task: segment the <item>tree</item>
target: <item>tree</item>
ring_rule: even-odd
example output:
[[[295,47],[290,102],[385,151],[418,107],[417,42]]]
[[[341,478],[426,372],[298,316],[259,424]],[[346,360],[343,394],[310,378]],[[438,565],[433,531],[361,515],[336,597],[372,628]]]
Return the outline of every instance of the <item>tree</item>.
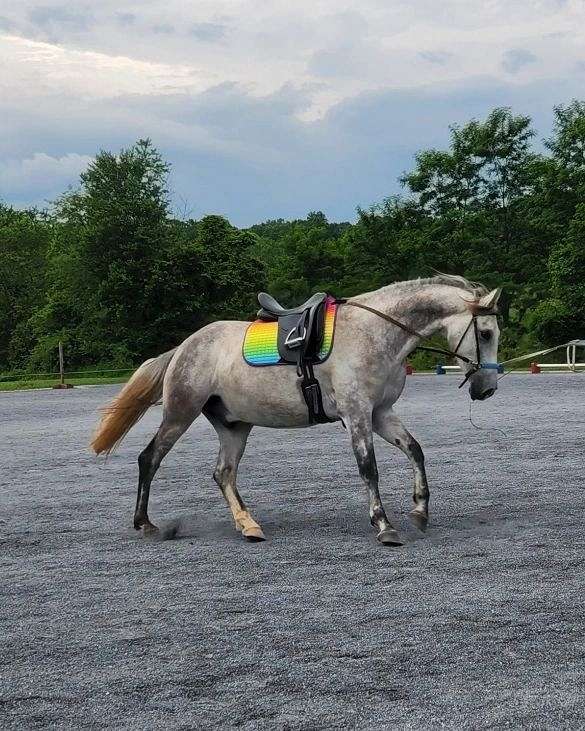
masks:
[[[134,362],[138,357],[155,351],[162,334],[156,327],[156,308],[161,305],[155,291],[157,262],[167,243],[169,205],[166,183],[169,168],[149,140],[142,140],[117,155],[102,151],[81,175],[81,190],[67,193],[56,202],[55,215],[58,223],[51,251],[51,268],[54,276],[47,307],[36,322],[41,338],[36,352],[41,360],[46,346],[51,347],[57,330],[69,341],[69,349],[76,359],[92,362],[113,359],[120,362]]]
[[[286,303],[299,302],[318,289],[349,296],[402,279],[432,275],[434,270],[459,273],[493,286],[504,285],[504,350],[530,347],[537,338],[548,343],[583,335],[585,327],[585,295],[583,291],[585,228],[585,101],[555,107],[555,125],[544,154],[535,154],[530,118],[497,108],[483,119],[452,127],[448,149],[420,151],[413,169],[401,177],[407,193],[358,211],[357,223],[331,223],[321,211],[310,212],[304,220],[271,220],[242,231],[217,214],[186,222],[171,218],[167,188],[168,165],[147,139],[119,153],[100,152],[82,175],[79,189],[63,194],[50,214],[0,207],[0,362],[5,366],[54,367],[57,340],[65,341],[69,364],[131,364],[175,345],[196,329],[215,319],[252,317],[256,309],[255,292],[266,287]]]
[[[552,243],[551,236],[543,236],[538,193],[542,190],[546,161],[531,150],[531,141],[534,135],[529,117],[513,114],[508,108],[496,108],[482,121],[474,120],[461,127],[451,127],[451,146],[447,152],[429,151],[418,154],[416,169],[401,179],[415,196],[414,200],[424,215],[420,236],[419,250],[424,261],[443,271],[462,273],[492,285],[503,285],[506,293],[500,304],[509,325],[513,321],[514,339],[518,340],[526,333],[528,312],[547,294],[548,282],[546,263]]]
[[[368,210],[358,209],[358,223],[346,231],[342,240],[344,260],[342,287],[343,294],[353,294],[374,289],[391,283],[402,278],[420,275],[418,252],[420,225],[423,216],[415,206],[394,196]]]
[[[267,263],[268,286],[273,293],[287,303],[300,302],[314,292],[321,290],[337,291],[339,286],[340,273],[343,268],[343,253],[340,246],[340,234],[350,226],[346,223],[339,224],[329,223],[323,212],[310,212],[304,220],[296,220],[291,222],[271,221],[249,229],[259,237],[255,249],[257,253]]]
[[[0,204],[0,365],[5,368],[21,368],[27,365],[33,343],[30,333],[26,325],[33,312],[44,303],[46,284],[46,257],[50,233],[50,225],[45,214],[35,210],[18,211]]]
[[[265,272],[264,265],[255,255],[254,249],[257,239],[253,233],[239,230],[231,225],[225,218],[215,215],[205,216],[197,225],[195,241],[196,248],[199,253],[203,286],[202,293],[203,301],[202,320],[207,322],[218,319],[231,319],[251,316],[256,308],[256,293],[265,283]]]
[[[553,242],[548,263],[551,293],[534,312],[530,325],[543,341],[554,342],[582,337],[585,330],[585,203],[585,102],[575,100],[568,105],[555,107],[555,122],[553,134],[545,143],[552,154],[544,169],[542,189],[539,196],[540,217],[543,224],[542,228]]]
[[[553,248],[549,262],[549,266],[552,288],[552,297],[542,303],[537,309],[532,323],[543,340],[555,343],[583,337],[585,332],[585,202],[577,205],[575,214],[570,224],[566,237]]]

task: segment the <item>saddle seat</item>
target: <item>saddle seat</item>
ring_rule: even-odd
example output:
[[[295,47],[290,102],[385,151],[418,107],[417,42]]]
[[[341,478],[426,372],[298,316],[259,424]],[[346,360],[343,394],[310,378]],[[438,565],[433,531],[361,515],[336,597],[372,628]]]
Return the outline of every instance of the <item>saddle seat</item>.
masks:
[[[326,293],[316,293],[305,302],[297,307],[288,309],[284,308],[269,294],[262,292],[257,295],[261,308],[258,313],[259,319],[278,322],[278,348],[281,358],[286,362],[295,363],[299,366],[302,359],[313,358],[319,350],[323,337]]]
[[[258,301],[261,306],[257,316],[261,319],[267,320],[274,319],[287,315],[300,315],[308,309],[310,309],[323,303],[327,297],[327,293],[317,293],[313,295],[304,303],[294,308],[286,309],[281,306],[270,294],[261,291],[258,295]]]

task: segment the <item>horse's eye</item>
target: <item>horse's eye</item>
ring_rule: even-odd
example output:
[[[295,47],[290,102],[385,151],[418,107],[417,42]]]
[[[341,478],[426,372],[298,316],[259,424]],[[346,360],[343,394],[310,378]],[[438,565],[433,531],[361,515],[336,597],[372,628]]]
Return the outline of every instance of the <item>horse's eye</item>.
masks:
[[[490,341],[492,337],[492,331],[490,330],[481,330],[480,333],[480,338],[484,341]]]

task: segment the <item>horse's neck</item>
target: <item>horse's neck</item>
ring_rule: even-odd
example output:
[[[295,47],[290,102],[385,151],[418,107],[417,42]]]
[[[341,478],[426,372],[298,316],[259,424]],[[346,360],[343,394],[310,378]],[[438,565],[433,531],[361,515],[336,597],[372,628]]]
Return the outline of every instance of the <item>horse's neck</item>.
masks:
[[[355,298],[362,303],[379,310],[426,337],[443,330],[446,318],[457,310],[457,289],[452,287],[438,286],[423,286],[418,289],[404,290],[390,286]],[[389,324],[380,319],[378,326],[386,329],[391,343],[393,355],[406,353],[421,340]]]
[[[360,296],[357,300],[381,311],[399,320],[410,327],[426,335],[442,328],[445,318],[455,313],[457,309],[457,289],[450,287],[436,286],[423,286],[418,289],[404,290],[390,286]]]

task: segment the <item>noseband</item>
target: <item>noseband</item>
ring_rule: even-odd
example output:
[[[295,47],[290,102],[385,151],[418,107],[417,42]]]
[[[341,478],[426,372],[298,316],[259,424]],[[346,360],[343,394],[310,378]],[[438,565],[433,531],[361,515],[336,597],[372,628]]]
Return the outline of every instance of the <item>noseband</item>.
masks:
[[[460,359],[469,366],[462,383],[458,387],[462,388],[475,373],[482,369],[499,370],[499,363],[481,361],[479,328],[477,322],[478,316],[497,316],[497,312],[490,311],[476,314],[472,314],[470,321],[458,342],[454,351],[433,346],[418,346],[414,349],[437,353]],[[430,341],[427,337],[389,315],[369,306],[349,300],[338,300],[338,302],[356,307],[372,313],[393,324],[408,333],[424,341]],[[476,350],[476,361],[472,360],[458,352],[465,338],[471,327],[473,327]]]

